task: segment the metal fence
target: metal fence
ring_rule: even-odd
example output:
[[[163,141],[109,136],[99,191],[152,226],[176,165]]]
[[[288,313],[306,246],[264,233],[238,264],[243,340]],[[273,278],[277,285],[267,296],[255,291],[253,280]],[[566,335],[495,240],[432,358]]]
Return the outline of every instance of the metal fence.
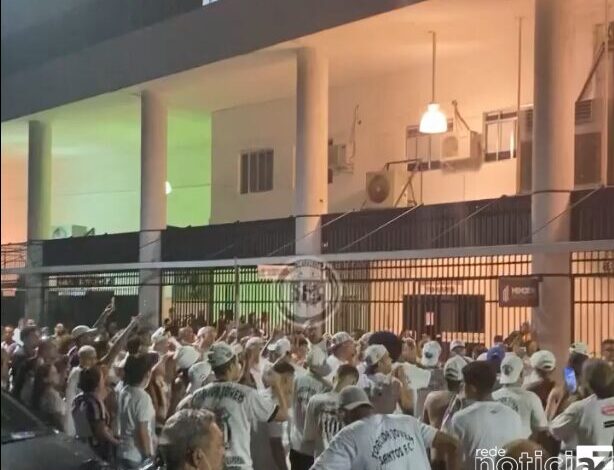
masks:
[[[531,319],[531,307],[502,307],[499,303],[499,278],[505,276],[531,275],[531,254],[502,255],[363,261],[334,261],[330,265],[341,288],[340,298],[333,297],[328,289],[323,292],[322,308],[326,315],[325,326],[327,331],[363,329],[369,331],[384,329],[399,333],[407,329],[417,336],[426,333],[440,337],[444,343],[453,338],[462,338],[468,343],[492,344],[495,335],[506,336],[522,323]],[[276,280],[262,275],[257,266],[220,267],[180,269],[165,269],[161,275],[163,315],[170,311],[170,315],[178,324],[212,324],[231,312],[235,320],[267,316],[269,328],[290,328],[297,316],[297,282],[289,280]],[[47,325],[60,321],[70,325],[92,321],[114,294],[118,307],[117,322],[125,323],[138,307],[139,272],[133,271],[69,274],[44,276],[46,310],[43,320]],[[570,257],[573,318],[572,340],[587,342],[592,353],[599,353],[602,339],[614,337],[614,251],[573,252]],[[3,320],[13,317],[4,309],[23,309],[23,287],[19,282],[11,281],[12,298],[4,295],[8,285],[3,279]]]

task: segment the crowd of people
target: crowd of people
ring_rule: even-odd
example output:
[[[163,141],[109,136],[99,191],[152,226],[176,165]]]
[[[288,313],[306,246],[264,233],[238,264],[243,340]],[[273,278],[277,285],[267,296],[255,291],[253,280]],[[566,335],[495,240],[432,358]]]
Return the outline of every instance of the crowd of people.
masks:
[[[271,470],[464,469],[496,468],[492,453],[517,460],[528,456],[527,468],[540,470],[548,457],[558,457],[559,469],[573,468],[576,445],[612,445],[614,438],[614,340],[608,338],[601,345],[600,357],[590,357],[586,344],[571,344],[567,364],[559,364],[551,352],[540,348],[527,323],[506,338],[495,337],[492,346],[466,345],[460,338],[444,345],[436,339],[382,331],[324,334],[319,324],[310,323],[285,331],[266,331],[253,318],[245,325],[203,326],[195,332],[191,326],[178,327],[170,322],[152,332],[139,315],[117,333],[109,320],[114,308],[111,303],[93,326],[79,325],[69,331],[59,323],[51,334],[29,321],[14,328],[5,325],[2,346],[2,388],[38,415],[42,421],[86,443],[115,469],[150,468],[220,470]]]

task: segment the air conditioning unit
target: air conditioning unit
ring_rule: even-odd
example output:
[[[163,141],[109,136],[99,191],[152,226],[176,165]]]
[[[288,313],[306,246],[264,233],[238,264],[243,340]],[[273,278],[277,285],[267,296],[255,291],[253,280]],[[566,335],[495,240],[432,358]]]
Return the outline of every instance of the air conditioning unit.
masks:
[[[88,229],[88,227],[79,225],[63,225],[52,227],[52,239],[59,239],[73,237],[80,237],[92,235],[94,234],[94,229]]]
[[[349,156],[347,152],[347,148],[345,144],[338,144],[330,143],[328,147],[328,168],[334,171],[346,171],[352,169],[352,165],[349,160]]]
[[[479,133],[472,131],[464,131],[460,130],[458,131],[450,132],[443,135],[440,142],[440,158],[442,162],[450,163],[466,161],[479,158],[481,151],[481,137]],[[453,128],[458,129],[458,125]]]
[[[366,175],[366,200],[365,207],[370,208],[381,208],[406,207],[408,203],[408,183],[410,175],[406,171],[396,170],[383,170],[375,172],[368,172]]]

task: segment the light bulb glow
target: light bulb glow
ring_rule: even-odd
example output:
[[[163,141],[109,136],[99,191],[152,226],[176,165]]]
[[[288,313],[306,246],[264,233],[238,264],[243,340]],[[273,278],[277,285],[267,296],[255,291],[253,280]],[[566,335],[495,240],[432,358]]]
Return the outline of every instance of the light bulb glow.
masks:
[[[172,191],[172,187],[170,183],[171,182],[166,181],[165,184],[165,191],[166,195],[169,195]]]
[[[435,134],[447,132],[448,124],[446,116],[440,109],[439,103],[430,103],[427,108],[427,110],[423,115],[420,122],[419,131],[426,134]]]

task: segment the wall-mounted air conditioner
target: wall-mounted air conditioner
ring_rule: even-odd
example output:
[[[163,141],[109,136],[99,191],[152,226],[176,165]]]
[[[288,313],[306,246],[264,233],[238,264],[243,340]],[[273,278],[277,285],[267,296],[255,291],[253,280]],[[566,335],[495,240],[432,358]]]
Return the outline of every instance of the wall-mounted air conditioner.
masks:
[[[406,207],[408,203],[408,183],[410,175],[407,171],[390,169],[374,172],[368,172],[366,175],[366,200],[365,207],[370,208],[381,208]]]
[[[94,229],[88,229],[88,227],[79,225],[61,225],[52,227],[52,238],[57,239],[73,237],[81,237],[85,236],[94,235]]]
[[[479,158],[481,151],[481,137],[479,133],[472,131],[464,131],[460,130],[444,134],[440,143],[440,158],[442,162],[449,163],[462,162]]]

